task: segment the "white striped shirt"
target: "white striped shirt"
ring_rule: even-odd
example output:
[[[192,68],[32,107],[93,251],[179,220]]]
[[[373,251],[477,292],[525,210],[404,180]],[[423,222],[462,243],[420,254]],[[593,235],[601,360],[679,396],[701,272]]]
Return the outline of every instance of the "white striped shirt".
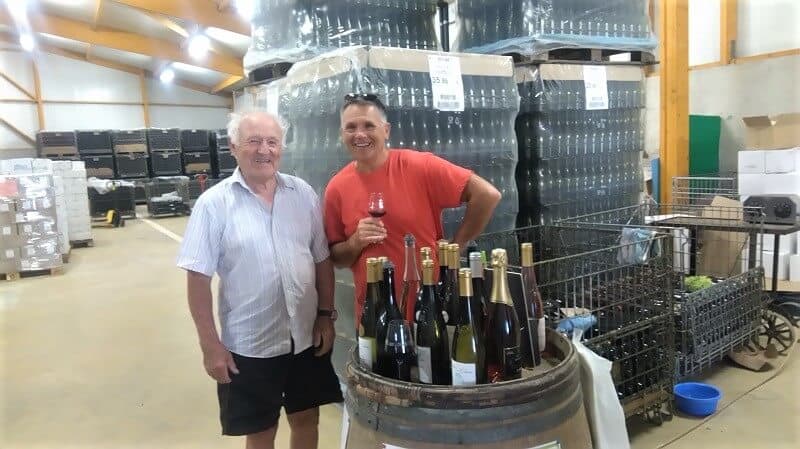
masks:
[[[230,351],[243,356],[265,358],[288,354],[294,339],[294,353],[299,353],[312,346],[312,329],[317,315],[318,299],[315,283],[315,265],[329,257],[328,244],[324,233],[320,203],[317,195],[305,181],[289,175],[277,174],[278,182],[271,210],[247,185],[237,167],[233,175],[203,193],[194,205],[177,260],[178,267],[211,277],[216,273],[219,277],[218,309],[222,342]]]

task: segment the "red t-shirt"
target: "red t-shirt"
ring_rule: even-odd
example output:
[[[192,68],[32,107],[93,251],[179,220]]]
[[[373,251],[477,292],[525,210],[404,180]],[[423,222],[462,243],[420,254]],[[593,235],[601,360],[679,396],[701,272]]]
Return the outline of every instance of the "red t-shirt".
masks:
[[[325,230],[330,245],[344,241],[354,233],[360,220],[368,216],[368,199],[371,192],[383,192],[386,214],[381,218],[387,230],[387,237],[382,244],[371,244],[364,249],[351,269],[354,275],[356,305],[355,309],[356,323],[359,322],[366,289],[366,258],[387,256],[396,267],[396,285],[401,285],[404,268],[404,236],[408,233],[415,235],[418,254],[420,248],[426,246],[431,247],[436,266],[438,267],[436,241],[444,237],[441,217],[442,209],[457,207],[461,204],[461,197],[472,172],[429,153],[410,150],[392,149],[383,165],[371,173],[359,173],[355,167],[355,162],[351,162],[332,178],[326,189],[324,200],[324,216]]]

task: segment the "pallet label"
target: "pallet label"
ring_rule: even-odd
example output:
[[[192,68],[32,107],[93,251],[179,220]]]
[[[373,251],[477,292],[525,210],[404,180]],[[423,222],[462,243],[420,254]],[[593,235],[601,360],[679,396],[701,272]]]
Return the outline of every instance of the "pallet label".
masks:
[[[429,66],[434,108],[443,111],[464,111],[465,107],[463,83],[460,66],[460,61],[457,57],[437,55],[429,55],[428,60]]]
[[[587,65],[583,67],[585,88],[586,110],[601,110],[609,108],[609,99],[607,85],[607,79],[606,68],[603,66]]]

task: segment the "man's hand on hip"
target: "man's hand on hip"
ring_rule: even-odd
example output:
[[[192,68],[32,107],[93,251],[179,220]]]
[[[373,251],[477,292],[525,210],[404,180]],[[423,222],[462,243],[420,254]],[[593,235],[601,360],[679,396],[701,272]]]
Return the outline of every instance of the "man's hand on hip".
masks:
[[[234,361],[232,355],[221,342],[217,342],[202,347],[205,369],[209,376],[219,383],[226,384],[231,382],[230,373],[235,375],[239,373]]]
[[[321,316],[317,317],[313,327],[313,344],[315,348],[319,348],[315,352],[316,357],[322,356],[328,353],[332,349],[335,336],[335,331],[333,321],[328,317]]]

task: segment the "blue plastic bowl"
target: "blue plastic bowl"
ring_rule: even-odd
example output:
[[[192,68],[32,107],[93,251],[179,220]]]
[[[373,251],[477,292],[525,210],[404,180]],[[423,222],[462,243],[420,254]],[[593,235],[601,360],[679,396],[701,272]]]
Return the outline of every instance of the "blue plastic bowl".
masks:
[[[675,400],[678,410],[689,415],[703,417],[713,414],[716,410],[722,394],[718,388],[709,384],[693,382],[675,384],[674,389]]]

